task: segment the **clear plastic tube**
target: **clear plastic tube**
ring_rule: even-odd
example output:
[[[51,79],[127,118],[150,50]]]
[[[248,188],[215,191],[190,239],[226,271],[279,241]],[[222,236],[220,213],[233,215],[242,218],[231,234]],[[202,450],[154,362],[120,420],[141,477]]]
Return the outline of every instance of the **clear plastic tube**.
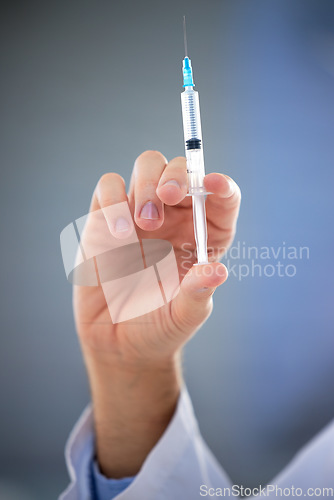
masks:
[[[205,175],[203,149],[202,146],[202,135],[198,92],[194,91],[192,87],[186,87],[184,92],[181,95],[181,99],[185,148],[187,163],[187,168],[189,192],[190,195],[205,193],[204,184],[203,185]]]
[[[206,222],[205,199],[206,191],[204,185],[204,178],[205,174],[201,124],[200,116],[199,95],[197,91],[194,91],[192,85],[185,85],[185,90],[181,95],[185,150],[187,162],[188,188],[188,194],[192,196],[193,214],[194,234],[196,243],[198,264],[208,263],[207,252],[207,227]],[[191,70],[190,59],[184,63],[184,68]],[[192,84],[192,72],[187,77]]]
[[[196,244],[197,252],[197,263],[200,264],[208,263],[207,252],[207,228],[206,221],[205,200],[205,196],[200,194],[192,195],[193,216],[194,232]]]

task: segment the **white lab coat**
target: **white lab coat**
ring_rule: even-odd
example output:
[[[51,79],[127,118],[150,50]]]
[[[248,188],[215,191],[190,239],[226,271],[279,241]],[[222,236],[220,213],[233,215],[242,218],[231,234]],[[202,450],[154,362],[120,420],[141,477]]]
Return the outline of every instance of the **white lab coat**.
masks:
[[[130,486],[115,498],[119,500],[193,500],[205,498],[209,499],[224,496],[236,497],[240,487],[234,486],[209,449],[201,436],[188,392],[183,387],[176,411],[166,431],[147,457],[140,471]],[[254,496],[280,497],[289,496],[313,496],[319,498],[327,498],[334,495],[334,420],[304,447],[291,462],[270,484],[267,491],[254,491]],[[65,455],[71,483],[58,500],[89,500],[89,465],[94,448],[94,439],[92,413],[90,406],[85,411],[73,430],[66,445]]]

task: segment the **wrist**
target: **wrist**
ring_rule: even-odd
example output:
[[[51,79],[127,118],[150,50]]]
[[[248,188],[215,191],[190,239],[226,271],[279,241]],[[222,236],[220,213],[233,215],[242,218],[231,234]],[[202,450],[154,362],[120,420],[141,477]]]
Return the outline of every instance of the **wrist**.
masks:
[[[122,361],[115,361],[111,364],[101,361],[101,358],[90,358],[85,356],[94,408],[97,417],[109,419],[111,414],[120,418],[122,410],[127,411],[127,421],[134,420],[145,422],[162,419],[171,401],[177,399],[182,382],[181,367],[181,353],[177,352],[172,358],[157,362],[153,360],[149,362],[140,360]]]
[[[107,476],[115,478],[134,475],[138,472],[147,455],[162,435],[171,419],[175,411],[182,383],[180,353],[176,353],[172,358],[158,361],[128,360],[113,359],[112,363],[108,362],[106,358],[102,359],[95,356],[90,356],[86,351],[85,357],[91,389],[93,403],[96,438],[96,451],[101,471]]]

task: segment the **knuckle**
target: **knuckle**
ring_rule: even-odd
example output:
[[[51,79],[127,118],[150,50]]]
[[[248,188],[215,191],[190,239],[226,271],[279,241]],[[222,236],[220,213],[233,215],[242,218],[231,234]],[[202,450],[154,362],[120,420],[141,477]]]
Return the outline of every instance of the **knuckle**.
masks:
[[[161,152],[154,150],[146,150],[138,156],[135,163],[137,165],[142,163],[142,160],[149,160],[162,161],[166,162],[166,158],[165,157]]]
[[[106,186],[110,186],[110,184],[115,184],[113,183],[121,182],[125,185],[125,182],[123,178],[120,174],[113,172],[109,172],[111,173],[106,173],[102,175],[98,182],[98,188],[102,188]]]
[[[117,173],[112,172],[102,175],[97,184],[95,191],[97,198],[102,206],[106,206],[112,204],[111,186],[121,186],[125,187],[125,182],[122,176]]]
[[[222,228],[221,231],[221,235],[225,241],[229,241],[233,240],[234,237],[236,232],[236,228],[235,225],[230,226],[232,227]]]
[[[169,168],[171,169],[172,168],[182,171],[186,170],[186,158],[181,156],[179,156],[174,158],[169,162],[168,167]]]

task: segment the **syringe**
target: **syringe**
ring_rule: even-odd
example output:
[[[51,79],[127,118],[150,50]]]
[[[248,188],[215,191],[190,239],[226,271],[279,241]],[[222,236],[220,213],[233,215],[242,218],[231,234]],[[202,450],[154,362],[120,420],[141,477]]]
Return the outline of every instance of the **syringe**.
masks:
[[[183,87],[186,89],[181,94],[181,98],[183,122],[185,149],[187,164],[188,186],[188,194],[192,196],[194,234],[196,243],[198,264],[208,263],[207,252],[207,230],[205,204],[205,196],[207,193],[204,187],[204,178],[205,174],[200,114],[199,99],[199,93],[193,89],[194,85],[191,62],[187,54],[187,48],[185,22],[184,16],[184,27],[185,57],[183,61]]]

